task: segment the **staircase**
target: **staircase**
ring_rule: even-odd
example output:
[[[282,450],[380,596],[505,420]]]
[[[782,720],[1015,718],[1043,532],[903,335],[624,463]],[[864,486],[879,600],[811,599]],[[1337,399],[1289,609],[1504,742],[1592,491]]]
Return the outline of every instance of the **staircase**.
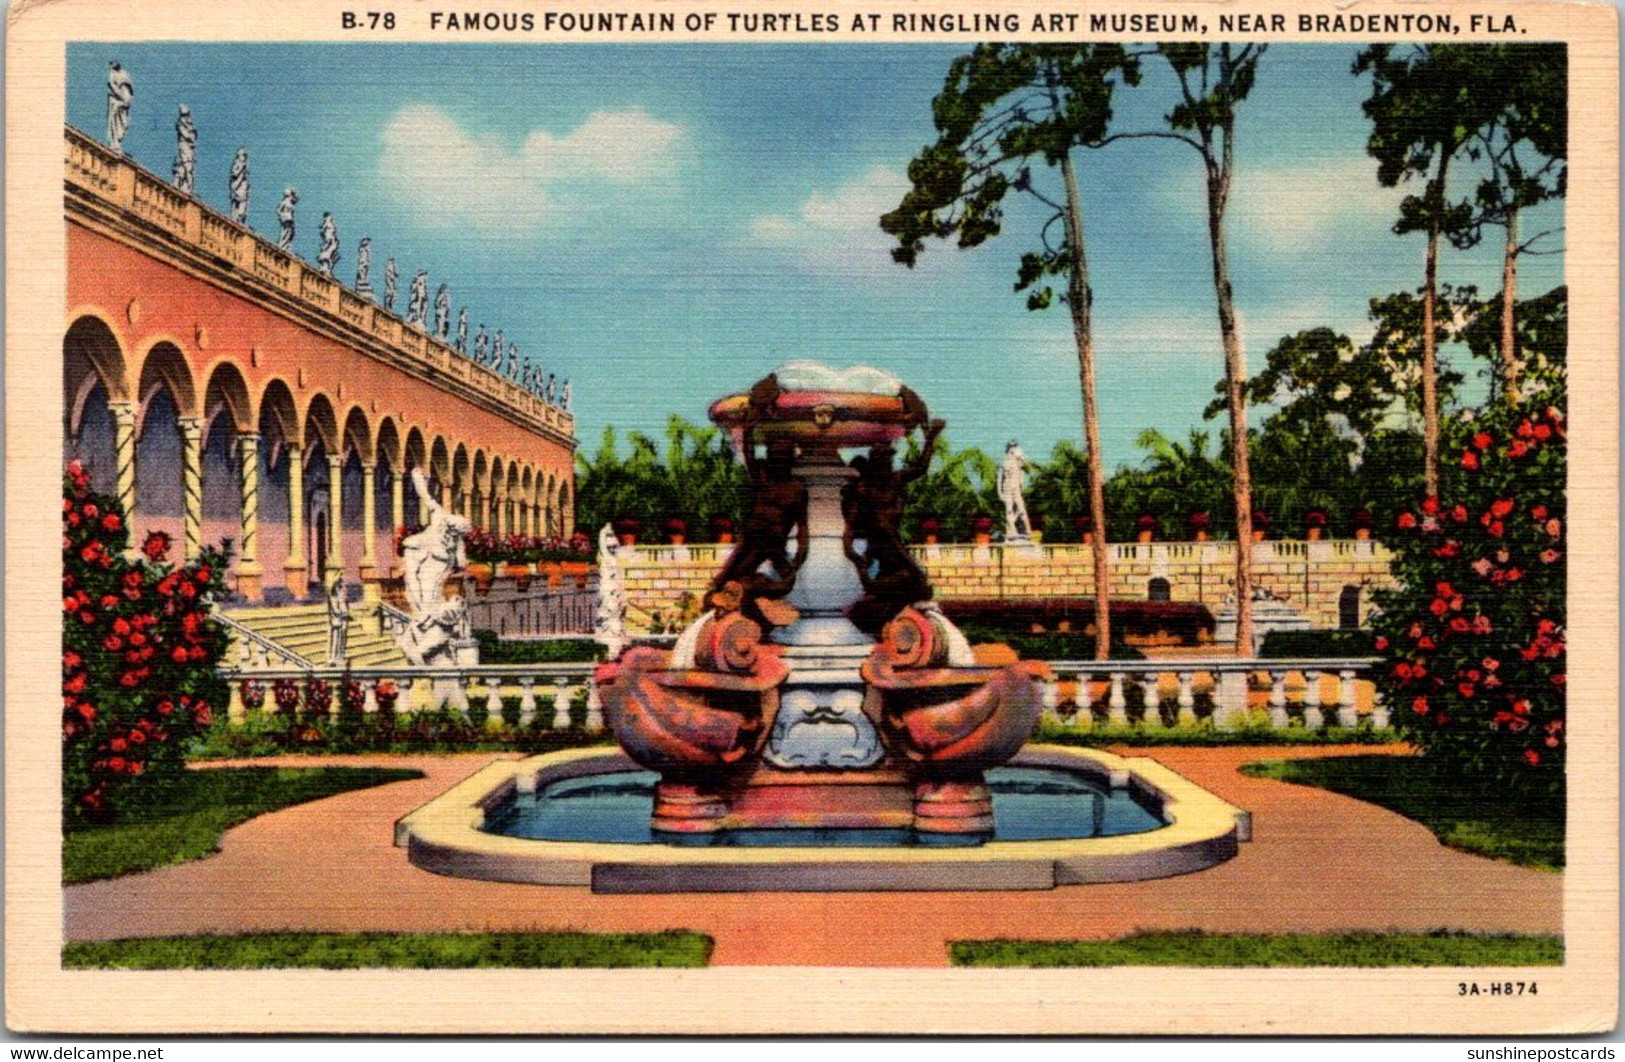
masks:
[[[319,667],[327,667],[328,625],[326,604],[231,609],[227,614],[231,619]],[[347,637],[347,661],[351,667],[389,667],[408,663],[391,636],[382,630],[376,605],[358,603],[352,606]],[[226,658],[232,662],[238,658],[238,646],[234,645]]]

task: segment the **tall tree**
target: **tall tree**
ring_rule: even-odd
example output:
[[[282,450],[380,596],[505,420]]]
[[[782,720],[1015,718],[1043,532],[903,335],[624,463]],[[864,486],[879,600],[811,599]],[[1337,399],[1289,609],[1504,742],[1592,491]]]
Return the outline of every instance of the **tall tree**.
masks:
[[[1156,48],[1173,71],[1179,96],[1165,117],[1170,130],[1141,134],[1179,141],[1197,150],[1203,164],[1212,271],[1226,372],[1238,547],[1236,551],[1236,644],[1238,655],[1253,654],[1251,549],[1252,507],[1246,401],[1247,365],[1238,327],[1228,257],[1225,220],[1234,178],[1236,108],[1250,94],[1265,45],[1170,43]]]
[[[1518,398],[1520,365],[1517,325],[1517,261],[1522,255],[1554,253],[1539,246],[1555,229],[1524,236],[1519,229],[1523,210],[1566,194],[1567,74],[1566,45],[1559,43],[1495,45],[1485,50],[1497,73],[1489,83],[1499,94],[1498,107],[1488,123],[1478,131],[1476,153],[1482,153],[1491,165],[1491,175],[1480,183],[1477,197],[1478,223],[1502,226],[1505,231],[1502,292],[1499,303],[1498,375],[1503,394],[1509,401]]]
[[[1002,230],[1004,198],[1011,190],[1027,194],[1050,211],[1040,231],[1041,250],[1023,254],[1014,290],[1028,292],[1028,309],[1045,309],[1057,299],[1046,278],[1066,277],[1063,301],[1070,311],[1078,360],[1089,477],[1089,512],[1097,530],[1106,528],[1103,475],[1096,397],[1092,304],[1082,203],[1074,149],[1103,142],[1112,120],[1112,96],[1117,85],[1138,83],[1138,60],[1117,44],[983,44],[951,63],[943,88],[932,104],[938,139],[911,161],[908,172],[911,187],[895,210],[881,217],[881,228],[898,240],[893,259],[912,268],[927,239],[956,237],[960,249],[974,248]],[[1106,659],[1110,649],[1108,556],[1104,532],[1094,536],[1096,658]],[[1041,190],[1032,170],[1035,160],[1059,172],[1059,190]]]
[[[1452,202],[1447,195],[1451,164],[1496,112],[1494,76],[1482,45],[1396,45],[1374,44],[1360,53],[1352,67],[1355,74],[1371,73],[1372,91],[1362,108],[1373,124],[1366,149],[1378,162],[1378,182],[1389,188],[1417,177],[1425,180],[1423,194],[1403,199],[1395,233],[1425,232],[1421,379],[1423,418],[1425,489],[1430,496],[1438,494],[1439,412],[1437,377],[1436,311],[1440,238],[1458,236],[1471,228],[1472,208],[1467,202]]]

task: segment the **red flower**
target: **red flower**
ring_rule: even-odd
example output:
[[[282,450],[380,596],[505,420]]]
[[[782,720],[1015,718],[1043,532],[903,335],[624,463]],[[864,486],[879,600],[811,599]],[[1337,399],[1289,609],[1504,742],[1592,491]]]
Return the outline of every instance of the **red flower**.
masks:
[[[1464,698],[1470,699],[1474,696],[1476,689],[1473,683],[1469,682],[1462,682],[1457,685],[1457,692]]]
[[[1397,519],[1397,524],[1400,529],[1407,530],[1415,528],[1417,524],[1417,520],[1413,514],[1409,512],[1401,512]]]
[[[1535,766],[1539,764],[1540,760],[1540,756],[1538,752],[1532,749],[1524,751],[1524,758],[1531,766]]]
[[[1436,514],[1439,510],[1439,503],[1437,497],[1433,496],[1429,496],[1424,499],[1421,507],[1423,512],[1430,515]]]
[[[1486,432],[1477,432],[1473,438],[1473,445],[1480,450],[1487,450],[1494,442],[1493,436]]]
[[[1508,451],[1509,458],[1518,459],[1523,457],[1529,452],[1530,446],[1521,440],[1514,440],[1509,444]]]
[[[1498,499],[1491,503],[1490,511],[1493,515],[1498,518],[1504,517],[1512,512],[1514,508],[1514,504],[1511,500],[1503,499]]]
[[[1540,555],[1540,559],[1545,563],[1550,564],[1554,563],[1560,559],[1562,555],[1559,551],[1552,549],[1544,550]]]
[[[122,523],[118,515],[110,513],[103,518],[102,526],[105,531],[111,533],[115,533],[122,529]]]
[[[1531,511],[1531,515],[1534,520],[1538,522],[1546,519],[1549,513],[1548,508],[1543,504],[1536,504]]]
[[[1468,518],[1468,511],[1465,505],[1459,503],[1453,507],[1450,514],[1453,520],[1458,523],[1465,523]]]
[[[1374,643],[1375,648],[1379,651],[1384,651],[1389,647],[1389,642],[1387,638],[1379,635],[1375,640]]]
[[[1474,451],[1466,450],[1462,454],[1460,463],[1461,467],[1469,471],[1477,471],[1480,467],[1479,457]]]
[[[170,538],[167,533],[160,531],[150,531],[147,536],[141,548],[142,552],[150,561],[157,562],[163,560],[170,547]]]

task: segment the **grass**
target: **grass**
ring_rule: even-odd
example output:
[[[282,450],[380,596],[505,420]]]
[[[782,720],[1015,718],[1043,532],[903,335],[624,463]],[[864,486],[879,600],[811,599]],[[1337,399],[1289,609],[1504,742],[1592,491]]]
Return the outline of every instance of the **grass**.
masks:
[[[293,768],[245,767],[186,771],[157,801],[124,812],[119,822],[109,825],[73,825],[65,828],[63,846],[63,877],[64,885],[109,878],[197,859],[216,851],[221,834],[229,828],[264,813],[349,791],[422,776],[416,770],[371,768]]]
[[[1384,807],[1428,827],[1446,846],[1551,872],[1564,867],[1565,803],[1562,797],[1519,798],[1502,788],[1470,782],[1441,773],[1423,757],[1352,756],[1297,760],[1270,760],[1244,766],[1243,774],[1325,789]]]
[[[1096,747],[1115,745],[1151,747],[1185,746],[1190,747],[1259,746],[1384,745],[1403,741],[1395,731],[1364,726],[1353,728],[1327,727],[1313,730],[1299,725],[1279,730],[1268,724],[1267,717],[1263,720],[1248,720],[1233,729],[1217,730],[1210,721],[1200,721],[1194,726],[1150,727],[1096,723],[1084,728],[1070,727],[1048,717],[1042,721],[1033,740],[1044,743]]]
[[[1048,941],[1014,940],[964,941],[950,943],[950,959],[955,966],[1004,967],[1092,967],[1115,966],[1254,967],[1527,966],[1557,966],[1563,963],[1563,945],[1560,937],[1472,933],[1438,930],[1427,933],[1253,934],[1212,934],[1199,931],[1144,932],[1110,941]]]
[[[411,968],[426,969],[485,968],[661,967],[702,967],[708,964],[713,945],[712,938],[685,930],[653,933],[320,933],[286,932],[236,935],[139,938],[67,944],[62,953],[63,968],[124,969]]]

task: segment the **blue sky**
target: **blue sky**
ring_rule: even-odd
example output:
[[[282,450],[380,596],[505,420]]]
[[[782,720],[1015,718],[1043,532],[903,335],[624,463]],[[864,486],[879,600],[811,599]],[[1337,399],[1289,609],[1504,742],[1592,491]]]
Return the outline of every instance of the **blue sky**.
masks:
[[[314,260],[321,212],[333,212],[344,248],[338,275],[353,281],[356,241],[371,236],[375,288],[390,254],[405,281],[421,266],[491,331],[501,327],[525,354],[573,382],[581,446],[594,449],[604,425],[659,433],[671,412],[701,421],[708,404],[793,358],[879,365],[911,384],[947,423],[950,441],[994,451],[1013,436],[1034,456],[1082,433],[1075,353],[1064,308],[1031,314],[1011,288],[1019,254],[1034,247],[1041,212],[1013,203],[1002,235],[970,253],[933,244],[912,272],[890,262],[875,219],[898,201],[907,160],[933,137],[929,104],[958,45],[235,45],[88,43],[69,46],[67,122],[102,136],[107,60],[119,59],[137,86],[126,150],[152,171],[169,173],[177,104],[190,104],[199,132],[197,194],[224,211],[230,161],[239,144],[251,150],[251,225],[274,236],[276,202],[287,185],[300,190],[298,253]],[[1234,285],[1252,370],[1281,335],[1324,324],[1364,339],[1369,298],[1420,285],[1423,241],[1390,233],[1401,192],[1378,187],[1360,104],[1370,85],[1350,75],[1352,46],[1272,45],[1241,115],[1230,229]],[[1132,441],[1147,426],[1179,434],[1196,425],[1222,367],[1197,154],[1169,142],[1135,141],[1079,156],[1095,295],[1103,455],[1109,468],[1141,460]],[[1484,247],[1444,254],[1442,280],[1499,290],[1499,248],[1493,234]],[[1118,96],[1122,128],[1153,128],[1166,103],[1166,76],[1153,65],[1143,86]],[[1519,292],[1531,296],[1562,282],[1563,256],[1524,257]],[[1526,234],[1562,224],[1560,204],[1526,218]]]

